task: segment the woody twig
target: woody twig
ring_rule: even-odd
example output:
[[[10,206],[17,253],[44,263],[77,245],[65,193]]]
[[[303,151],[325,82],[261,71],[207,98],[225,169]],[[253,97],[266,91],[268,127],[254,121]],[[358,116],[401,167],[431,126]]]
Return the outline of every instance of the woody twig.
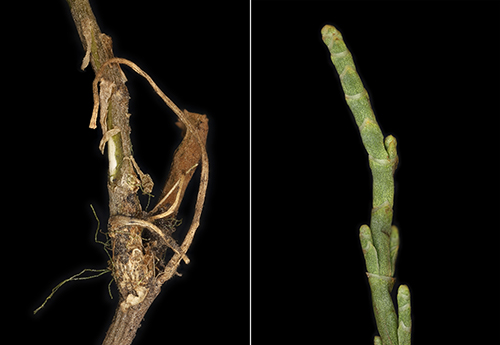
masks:
[[[150,76],[131,61],[114,57],[111,38],[100,31],[88,0],[67,0],[85,52],[82,64],[84,70],[90,63],[96,75],[93,85],[94,105],[90,126],[96,129],[98,118],[103,135],[99,148],[103,153],[107,146],[109,165],[108,177],[109,207],[110,212],[108,226],[109,247],[112,251],[110,269],[119,291],[120,299],[111,325],[104,340],[103,345],[127,345],[132,342],[145,313],[159,293],[162,285],[176,274],[181,262],[189,263],[187,253],[200,222],[208,183],[209,164],[206,149],[206,140],[208,132],[208,120],[206,116],[181,110],[159,89]],[[139,189],[149,193],[154,186],[150,176],[142,172],[133,156],[129,122],[128,103],[130,97],[125,84],[127,80],[119,65],[125,64],[148,81],[154,90],[175,114],[179,120],[178,124],[183,130],[183,140],[175,152],[166,183],[155,207],[149,212],[143,211],[138,195]],[[194,216],[184,240],[179,245],[172,236],[178,223],[176,217],[187,186],[198,166],[201,166],[200,180]]]

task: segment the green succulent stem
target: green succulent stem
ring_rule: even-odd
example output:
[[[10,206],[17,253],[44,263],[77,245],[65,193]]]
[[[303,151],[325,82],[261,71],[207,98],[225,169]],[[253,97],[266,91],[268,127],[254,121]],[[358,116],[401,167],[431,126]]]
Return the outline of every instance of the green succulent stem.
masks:
[[[408,286],[402,285],[398,291],[398,316],[395,310],[391,295],[395,279],[393,278],[399,243],[399,233],[397,227],[392,225],[394,197],[394,180],[393,176],[398,164],[397,145],[396,139],[390,135],[385,138],[378,124],[371,106],[368,94],[357,72],[351,53],[347,48],[340,32],[334,27],[326,24],[321,31],[323,40],[330,52],[332,61],[338,73],[345,96],[346,101],[352,112],[357,125],[365,148],[368,154],[369,163],[373,178],[373,205],[371,216],[370,226],[364,224],[360,229],[360,240],[366,264],[368,280],[370,285],[374,312],[380,337],[376,336],[373,343],[387,345],[410,345],[411,337],[411,319],[410,296]]]

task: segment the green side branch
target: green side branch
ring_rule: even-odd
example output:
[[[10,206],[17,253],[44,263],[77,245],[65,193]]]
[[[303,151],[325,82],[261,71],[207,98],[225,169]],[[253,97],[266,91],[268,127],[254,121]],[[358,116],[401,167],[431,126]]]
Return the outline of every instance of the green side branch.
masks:
[[[397,145],[396,139],[391,135],[385,138],[378,124],[371,106],[368,94],[357,72],[351,53],[347,48],[340,32],[334,26],[326,25],[321,31],[323,40],[330,52],[332,61],[338,73],[345,96],[346,101],[353,114],[368,156],[373,178],[373,204],[370,225],[363,225],[360,229],[360,240],[366,263],[368,280],[371,289],[374,312],[380,337],[375,337],[375,344],[409,345],[411,336],[410,294],[407,286],[401,286],[398,291],[398,317],[390,295],[394,285],[394,277],[395,265],[399,243],[399,233],[397,227],[392,225],[394,197],[394,173],[398,164]]]

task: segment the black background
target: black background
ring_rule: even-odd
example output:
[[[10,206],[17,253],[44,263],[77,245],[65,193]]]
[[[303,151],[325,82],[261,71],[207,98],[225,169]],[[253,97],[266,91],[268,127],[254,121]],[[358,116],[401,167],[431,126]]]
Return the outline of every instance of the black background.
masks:
[[[249,343],[249,263],[252,271],[252,343],[260,345],[297,344],[371,344],[375,328],[357,229],[369,220],[371,179],[366,155],[320,32],[324,24],[334,24],[343,34],[365,84],[383,132],[397,137],[400,162],[396,175],[395,224],[400,227],[401,244],[396,273],[399,282],[411,286],[415,344],[499,344],[498,320],[499,166],[499,2],[252,1],[252,250],[249,258],[249,4],[182,1],[161,6],[153,2],[91,1],[101,29],[113,38],[115,55],[133,60],[144,69],[181,108],[208,114],[210,129],[208,147],[211,163],[211,180],[202,223],[190,252],[191,264],[182,268],[183,277],[172,279],[150,309],[134,343],[232,344]],[[102,222],[107,218],[106,159],[97,151],[101,131],[87,129],[92,107],[92,71],[79,72],[83,51],[65,1],[38,4],[11,29],[14,38],[5,55],[9,89],[4,117],[5,179],[12,225],[6,226],[6,287],[16,312],[10,320],[20,343],[33,342],[101,344],[118,300],[107,297],[108,278],[67,283],[35,318],[31,313],[57,283],[84,268],[104,268],[107,257],[93,239],[96,223],[88,204],[93,204]],[[134,151],[143,170],[161,187],[179,136],[173,125],[175,119],[145,82],[124,66],[130,90]],[[192,187],[182,211],[188,221],[196,192]]]

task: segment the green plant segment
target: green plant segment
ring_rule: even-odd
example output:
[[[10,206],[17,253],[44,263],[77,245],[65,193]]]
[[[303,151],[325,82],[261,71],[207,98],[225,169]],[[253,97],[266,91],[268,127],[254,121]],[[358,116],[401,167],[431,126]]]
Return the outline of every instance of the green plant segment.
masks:
[[[377,122],[370,103],[368,94],[357,72],[352,57],[343,40],[341,33],[334,26],[326,25],[321,31],[323,40],[330,52],[332,61],[338,73],[347,102],[353,114],[368,156],[373,178],[373,205],[370,226],[364,225],[360,227],[360,240],[366,263],[368,280],[370,285],[374,312],[380,337],[375,337],[374,343],[386,345],[409,345],[411,341],[411,318],[410,295],[408,287],[404,285],[399,287],[397,296],[398,310],[397,316],[391,295],[395,280],[393,277],[399,242],[398,228],[392,225],[394,194],[394,182],[393,175],[398,163],[398,159],[395,138],[389,135],[385,139]]]

